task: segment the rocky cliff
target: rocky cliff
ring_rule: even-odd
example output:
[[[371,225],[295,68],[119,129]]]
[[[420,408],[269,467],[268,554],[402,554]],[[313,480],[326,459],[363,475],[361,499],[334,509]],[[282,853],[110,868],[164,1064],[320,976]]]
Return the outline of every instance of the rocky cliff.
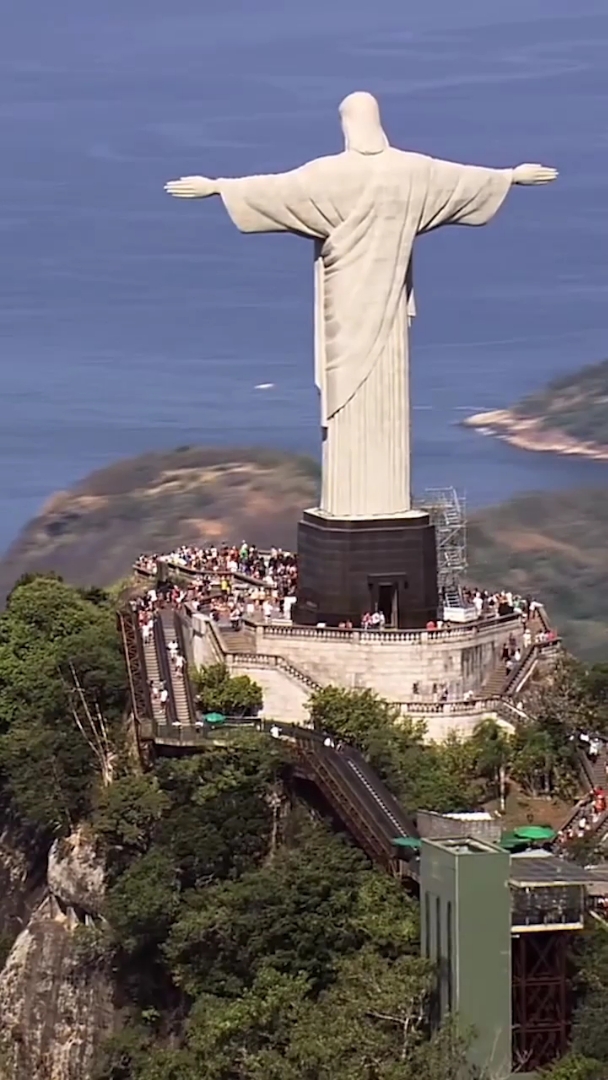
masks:
[[[41,894],[25,925],[14,941],[0,975],[0,1011],[2,1018],[0,1041],[0,1080],[86,1080],[96,1050],[116,1025],[111,974],[102,953],[90,948],[91,941],[104,930],[100,915],[104,890],[104,873],[91,842],[79,831],[68,839],[54,844],[49,853],[47,871]]]

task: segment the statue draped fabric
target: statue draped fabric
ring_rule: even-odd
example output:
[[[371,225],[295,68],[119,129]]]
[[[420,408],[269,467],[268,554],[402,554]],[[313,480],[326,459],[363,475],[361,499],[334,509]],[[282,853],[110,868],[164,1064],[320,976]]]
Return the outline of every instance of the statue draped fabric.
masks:
[[[497,213],[512,185],[513,171],[457,164],[390,147],[380,125],[376,102],[371,96],[357,93],[343,103],[342,114],[346,143],[345,152],[313,161],[288,173],[217,180],[217,189],[233,222],[244,233],[291,232],[315,241],[315,373],[321,399],[323,435],[323,483],[320,510],[339,518],[400,515],[411,509],[408,326],[415,312],[412,282],[412,254],[415,237],[444,225],[484,225]]]

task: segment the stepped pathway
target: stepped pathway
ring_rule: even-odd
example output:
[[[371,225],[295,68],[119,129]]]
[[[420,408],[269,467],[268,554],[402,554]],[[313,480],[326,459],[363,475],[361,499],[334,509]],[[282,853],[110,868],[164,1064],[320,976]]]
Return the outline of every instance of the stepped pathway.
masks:
[[[251,654],[256,652],[256,640],[255,631],[248,627],[242,627],[239,629],[235,629],[231,626],[222,625],[220,628],[221,637],[227,652],[231,654],[242,653],[247,653]]]
[[[507,689],[506,683],[516,680],[517,675],[521,673],[526,664],[530,663],[533,655],[537,634],[547,632],[548,623],[543,609],[536,609],[529,619],[527,624],[532,636],[532,645],[523,651],[521,661],[507,674],[505,661],[500,660],[485,681],[482,688],[482,695],[487,698],[500,697]]]
[[[605,789],[607,784],[607,777],[606,768],[608,761],[608,753],[606,747],[602,745],[602,750],[594,762],[587,756],[588,766],[588,773],[589,777],[592,781],[592,788],[598,788]]]
[[[561,833],[567,832],[576,835],[581,819],[585,819],[587,825],[585,835],[594,837],[598,841],[605,837],[608,830],[608,810],[594,821],[592,820],[593,802],[592,789],[605,789],[607,784],[606,767],[608,763],[608,748],[604,744],[595,762],[581,749],[579,759],[581,767],[581,778],[589,790],[579,802],[562,826]]]
[[[179,673],[169,658],[168,662],[177,718],[180,724],[189,725],[193,723],[194,719],[190,714],[188,699],[185,684],[185,668]],[[158,612],[162,628],[165,648],[167,648],[169,641],[177,639],[175,624],[175,616],[172,608],[165,608]]]
[[[153,633],[151,634],[147,641],[143,642],[143,650],[145,662],[147,680],[159,687],[161,680]],[[153,720],[160,725],[166,723],[166,719],[164,711],[158,699],[152,698]]]

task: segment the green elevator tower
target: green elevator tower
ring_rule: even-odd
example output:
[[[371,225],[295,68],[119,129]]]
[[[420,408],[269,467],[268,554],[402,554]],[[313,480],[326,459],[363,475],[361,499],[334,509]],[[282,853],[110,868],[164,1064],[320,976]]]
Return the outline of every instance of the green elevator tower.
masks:
[[[441,1018],[452,1012],[464,1027],[473,1029],[474,1035],[470,1055],[471,1063],[487,1071],[489,1075],[503,1078],[511,1076],[512,1060],[511,1037],[511,923],[509,881],[510,856],[491,844],[471,839],[422,840],[420,867],[420,882],[422,954],[438,965],[438,1013]]]

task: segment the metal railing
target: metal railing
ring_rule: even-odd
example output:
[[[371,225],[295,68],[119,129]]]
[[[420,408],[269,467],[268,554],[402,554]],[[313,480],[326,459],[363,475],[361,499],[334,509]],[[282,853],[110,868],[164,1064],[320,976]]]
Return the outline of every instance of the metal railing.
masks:
[[[182,617],[176,610],[173,614],[173,622],[176,638],[179,648],[180,653],[184,660],[182,675],[183,684],[190,721],[193,723],[197,720],[198,713],[189,672],[188,650]]]

